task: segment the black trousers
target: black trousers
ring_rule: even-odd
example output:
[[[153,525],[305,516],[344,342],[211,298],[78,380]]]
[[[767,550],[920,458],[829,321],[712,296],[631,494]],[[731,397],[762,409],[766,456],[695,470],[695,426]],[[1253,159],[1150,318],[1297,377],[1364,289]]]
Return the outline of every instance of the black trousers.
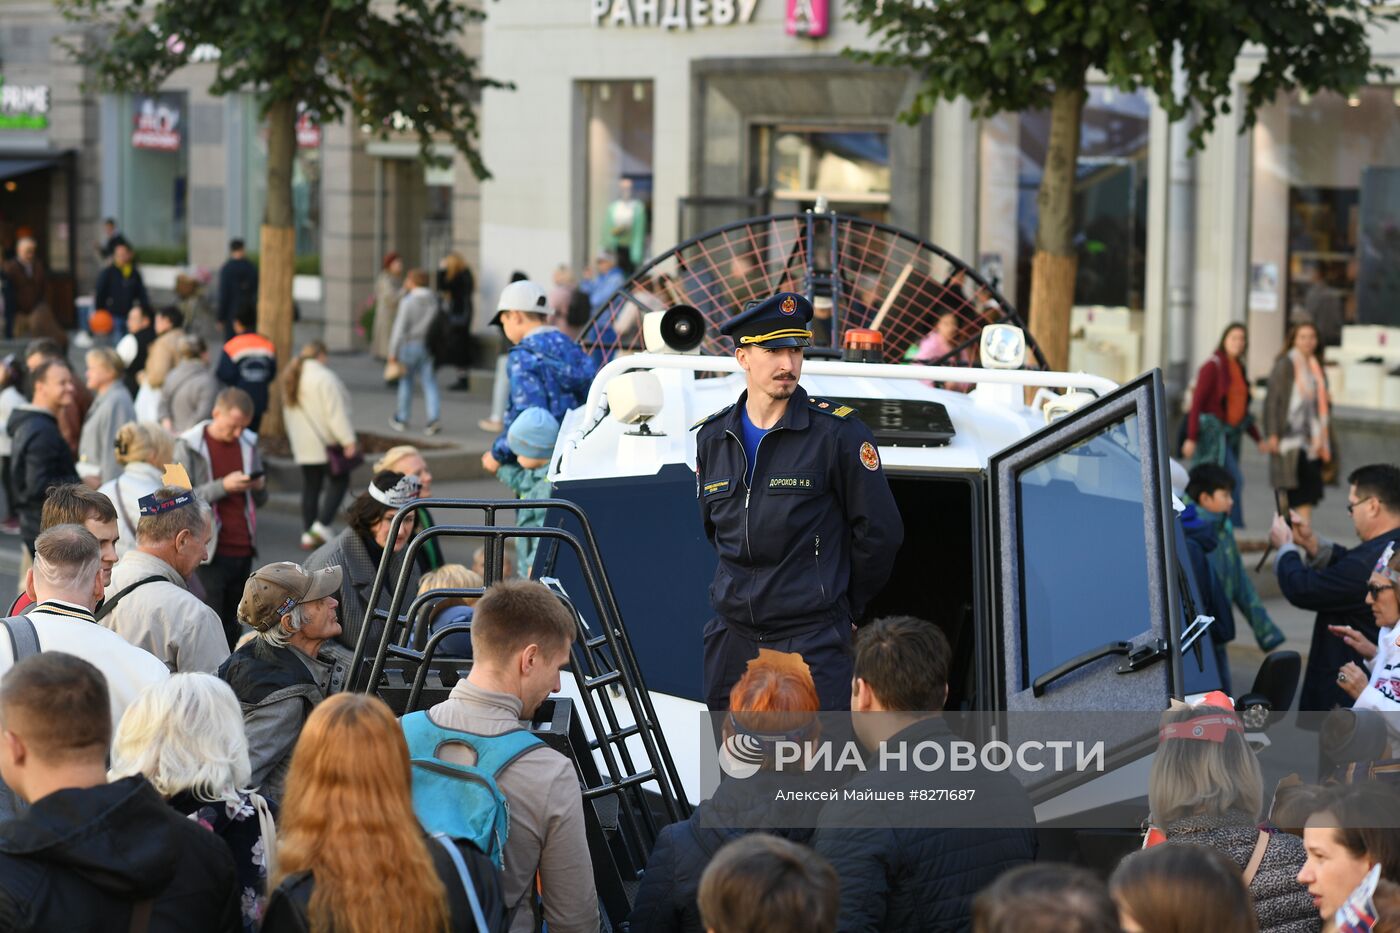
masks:
[[[303,480],[301,503],[302,527],[308,531],[317,520],[328,526],[332,523],[347,490],[350,475],[335,476],[330,474],[328,464],[302,464],[301,469]],[[325,497],[320,495],[325,484]]]
[[[230,648],[234,647],[240,637],[241,629],[237,619],[237,608],[243,594],[244,586],[251,573],[253,556],[232,557],[216,554],[210,563],[199,568],[198,577],[206,592],[206,603],[218,613]]]
[[[815,627],[807,627],[791,633],[763,633],[761,638],[746,628],[717,617],[707,623],[703,632],[703,685],[705,701],[711,712],[728,710],[730,692],[746,672],[748,662],[757,657],[760,648],[800,654],[809,667],[819,697],[821,710],[849,710],[853,669],[853,656],[851,624],[847,619]]]

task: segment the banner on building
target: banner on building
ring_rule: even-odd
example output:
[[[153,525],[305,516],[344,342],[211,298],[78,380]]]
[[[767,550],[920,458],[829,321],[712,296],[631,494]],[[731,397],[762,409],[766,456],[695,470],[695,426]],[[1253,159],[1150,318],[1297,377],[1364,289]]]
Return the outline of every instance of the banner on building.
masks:
[[[308,111],[303,110],[298,113],[295,130],[298,147],[302,149],[315,149],[320,147],[322,139],[322,132],[317,122]]]
[[[178,105],[170,101],[149,97],[136,98],[131,143],[133,149],[140,149],[171,152],[179,151],[181,143],[180,111]]]
[[[785,28],[788,35],[804,38],[818,38],[828,35],[830,23],[830,0],[787,0]]]
[[[39,85],[8,84],[0,75],[0,129],[42,130],[47,128],[50,105],[49,86]]]

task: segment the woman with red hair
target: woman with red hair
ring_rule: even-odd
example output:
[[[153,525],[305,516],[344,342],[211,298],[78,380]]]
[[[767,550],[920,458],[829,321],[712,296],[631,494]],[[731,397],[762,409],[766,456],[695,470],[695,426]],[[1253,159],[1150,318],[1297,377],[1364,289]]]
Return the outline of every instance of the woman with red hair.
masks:
[[[662,829],[647,864],[629,921],[632,933],[663,931],[704,933],[696,898],[702,873],[715,853],[729,841],[759,830],[806,845],[813,828],[789,828],[792,804],[775,801],[775,792],[784,778],[789,788],[795,779],[791,771],[780,778],[774,771],[774,744],[781,739],[814,742],[820,738],[819,699],[810,671],[800,655],[762,649],[732,690],[722,732],[727,744],[736,734],[748,738],[750,746],[763,751],[757,773],[742,780],[722,781],[711,799],[701,802],[690,818]]]
[[[493,864],[469,842],[427,836],[418,823],[411,800],[409,756],[403,734],[388,706],[375,697],[343,692],[318,705],[305,724],[292,759],[279,825],[276,871],[268,883],[272,889],[261,930],[265,933],[365,933],[388,930],[398,933],[430,933],[509,929]],[[478,909],[485,926],[474,919]]]
[[[375,281],[374,313],[371,338],[371,351],[377,359],[388,360],[390,338],[399,302],[402,297],[405,271],[403,261],[397,252],[390,251],[383,259],[381,270]]]

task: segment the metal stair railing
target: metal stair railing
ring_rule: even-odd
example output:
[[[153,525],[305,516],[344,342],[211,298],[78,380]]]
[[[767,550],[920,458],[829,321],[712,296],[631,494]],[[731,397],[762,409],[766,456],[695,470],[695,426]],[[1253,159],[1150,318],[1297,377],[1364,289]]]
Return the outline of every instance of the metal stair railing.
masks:
[[[585,800],[596,805],[615,797],[619,822],[606,856],[595,851],[595,866],[601,856],[635,879],[660,829],[645,791],[652,786],[657,792],[667,823],[686,818],[691,808],[636,660],[588,518],[576,504],[563,500],[426,499],[399,510],[391,522],[387,540],[395,540],[401,522],[415,520],[419,507],[445,511],[479,511],[485,515],[484,525],[435,524],[417,532],[403,549],[387,610],[376,610],[390,582],[393,553],[384,552],[370,591],[364,624],[359,631],[347,689],[367,691],[382,686],[388,659],[396,659],[416,668],[404,712],[416,710],[441,641],[454,631],[470,630],[468,625],[448,626],[423,638],[422,614],[441,596],[479,596],[485,588],[435,590],[410,596],[407,589],[416,556],[435,537],[464,537],[485,539],[486,585],[499,579],[507,538],[540,538],[546,564],[554,564],[562,547],[576,558],[596,617],[596,630],[556,578],[540,579],[566,606],[575,619],[578,633],[571,651],[571,666],[592,738],[577,734],[584,744],[573,749]],[[540,508],[575,519],[582,536],[563,528],[498,525],[498,512]],[[371,659],[367,657],[372,621],[385,620]],[[628,906],[614,897],[608,913],[620,923]],[[604,839],[604,833],[589,831],[595,842]],[[638,741],[645,761],[634,757]],[[631,721],[619,717],[619,704]],[[595,819],[594,806],[584,810]]]

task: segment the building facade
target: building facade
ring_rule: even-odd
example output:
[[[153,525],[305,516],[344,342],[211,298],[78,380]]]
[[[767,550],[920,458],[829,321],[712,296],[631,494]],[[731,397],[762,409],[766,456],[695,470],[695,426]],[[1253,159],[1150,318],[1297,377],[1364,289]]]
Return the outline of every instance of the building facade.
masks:
[[[806,209],[821,195],[839,212],[878,219],[932,240],[991,277],[1018,308],[1027,310],[1040,181],[1050,120],[1044,111],[973,120],[965,103],[945,104],[913,127],[898,121],[915,88],[910,76],[853,63],[840,52],[870,45],[864,29],[821,0],[746,0],[729,5],[705,0],[539,0],[528,5],[494,5],[484,27],[484,71],[515,84],[515,91],[486,94],[483,104],[484,152],[495,177],[481,187],[482,290],[492,295],[517,268],[542,279],[559,263],[579,270],[607,245],[610,210],[624,180],[647,207],[647,255],[655,256],[696,233],[748,216]],[[1234,104],[1200,152],[1190,151],[1186,125],[1171,125],[1150,95],[1092,85],[1083,120],[1077,187],[1080,257],[1073,364],[1123,377],[1160,364],[1179,391],[1228,323],[1241,319],[1251,326],[1250,372],[1266,375],[1292,317],[1334,307],[1349,321],[1400,325],[1400,302],[1389,301],[1388,232],[1400,209],[1393,178],[1400,168],[1400,90],[1368,86],[1352,97],[1288,95],[1265,108],[1255,129],[1239,132],[1245,83],[1258,67],[1248,53],[1239,60]],[[1400,36],[1377,31],[1371,41],[1380,60],[1393,65],[1400,56]],[[818,24],[816,37],[803,34],[803,18]]]
[[[481,97],[482,147],[492,179],[478,184],[459,155],[445,171],[423,166],[413,138],[380,139],[359,127],[302,116],[294,176],[300,309],[337,350],[360,344],[362,316],[385,252],[431,268],[453,248],[477,271],[478,302],[487,308],[515,270],[545,282],[560,264],[579,271],[615,242],[624,189],[642,206],[641,252],[651,257],[704,230],[745,217],[806,210],[821,196],[841,213],[876,219],[929,239],[980,269],[1020,310],[1027,310],[1039,186],[1049,122],[1043,111],[974,120],[965,102],[947,103],[913,126],[899,120],[916,88],[912,75],[853,63],[841,51],[870,45],[864,30],[824,0],[536,0],[527,4],[497,4],[461,38],[487,75],[515,84]],[[1233,320],[1251,326],[1250,372],[1262,377],[1298,315],[1376,325],[1400,325],[1391,253],[1400,216],[1400,88],[1373,85],[1348,96],[1287,94],[1264,108],[1254,129],[1239,131],[1244,86],[1259,64],[1248,52],[1239,59],[1234,104],[1200,151],[1190,151],[1185,124],[1171,125],[1150,96],[1093,85],[1085,111],[1077,182],[1080,258],[1073,364],[1122,377],[1160,364],[1178,390]],[[255,253],[264,200],[265,130],[251,95],[209,96],[212,49],[150,96],[83,93],[84,75],[58,41],[87,41],[44,0],[0,0],[0,251],[29,231],[56,275],[55,309],[92,290],[102,217],[112,216],[140,251],[151,285],[172,287],[178,270],[215,274],[231,237],[243,237]],[[1376,31],[1371,44],[1381,63],[1400,65],[1400,34]]]
[[[54,304],[61,321],[73,322],[75,298],[91,294],[101,259],[96,248],[108,216],[134,246],[156,301],[169,299],[181,273],[204,283],[210,299],[231,238],[241,238],[256,256],[266,194],[266,127],[252,94],[209,95],[218,50],[203,48],[154,95],[84,92],[89,75],[73,62],[63,44],[91,41],[85,29],[64,20],[50,1],[0,0],[0,251],[8,253],[21,232],[37,236],[40,255],[58,275]],[[477,183],[464,160],[446,148],[437,151],[453,159],[451,168],[430,168],[420,160],[417,142],[397,135],[386,140],[347,122],[324,125],[305,112],[299,117],[293,183],[297,259],[294,295],[304,321],[323,324],[325,339],[335,351],[364,344],[361,324],[385,253],[398,252],[407,265],[434,268],[449,251],[456,250],[475,268],[479,224]],[[468,50],[479,49],[480,31],[473,26],[461,40]]]

